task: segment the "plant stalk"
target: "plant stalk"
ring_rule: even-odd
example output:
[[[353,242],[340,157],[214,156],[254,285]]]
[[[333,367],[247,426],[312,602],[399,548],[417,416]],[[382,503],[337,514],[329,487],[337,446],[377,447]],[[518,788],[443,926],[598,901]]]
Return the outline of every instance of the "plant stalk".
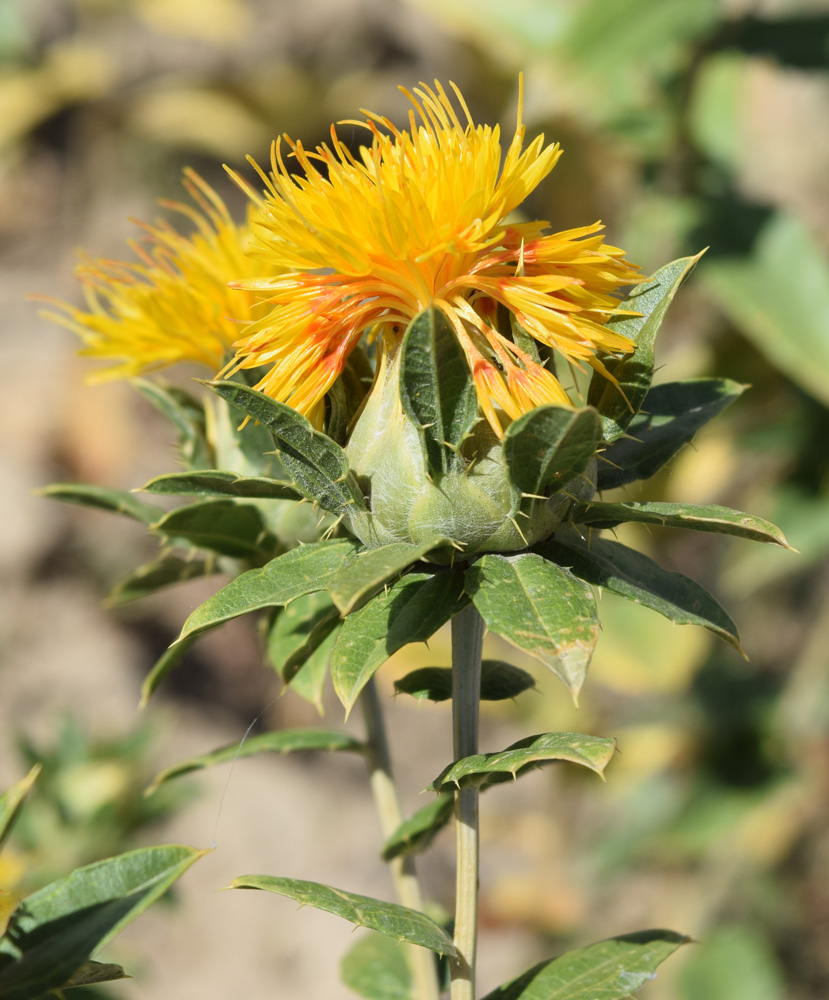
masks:
[[[370,784],[384,839],[390,838],[403,820],[393,774],[383,713],[374,678],[370,678],[361,693],[360,700],[366,728]],[[413,1000],[439,1000],[440,992],[436,962],[430,950],[414,945],[406,945],[406,953],[413,981]],[[413,858],[409,856],[398,856],[389,863],[397,897],[401,905],[423,912],[423,900]]]
[[[479,852],[478,813],[478,787],[464,787],[455,792],[456,848],[456,901],[454,942],[459,956],[451,961],[451,1000],[475,1000],[475,978],[478,924]],[[453,746],[454,760],[478,753],[478,727],[484,622],[474,605],[470,605],[452,619]]]

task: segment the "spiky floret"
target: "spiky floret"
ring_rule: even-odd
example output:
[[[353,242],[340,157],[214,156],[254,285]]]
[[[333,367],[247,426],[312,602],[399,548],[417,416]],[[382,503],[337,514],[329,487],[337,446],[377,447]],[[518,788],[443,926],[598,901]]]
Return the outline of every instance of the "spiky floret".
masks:
[[[361,336],[383,334],[382,343],[393,350],[411,319],[432,304],[446,313],[466,356],[484,415],[499,436],[504,422],[543,403],[569,404],[569,398],[554,374],[495,325],[497,306],[504,306],[535,341],[552,349],[569,362],[605,371],[597,355],[629,352],[632,342],[604,325],[619,313],[619,290],[642,279],[620,250],[603,242],[600,223],[551,235],[547,222],[512,223],[506,219],[553,169],[560,155],[560,147],[537,136],[525,149],[520,99],[516,131],[502,158],[499,128],[474,123],[459,89],[451,85],[466,122],[461,121],[446,91],[437,83],[404,92],[412,104],[408,132],[397,129],[387,118],[368,112],[360,124],[371,133],[371,143],[352,155],[332,125],[330,142],[310,151],[286,136],[284,141],[302,172],[289,171],[281,139],[272,144],[270,174],[255,166],[265,185],[264,204],[256,225],[252,251],[268,276],[240,278],[233,286],[263,296],[272,308],[244,330],[227,371],[269,365],[257,387],[320,423],[323,399]]]
[[[167,220],[151,224],[139,222],[141,238],[128,241],[137,258],[134,262],[91,258],[84,254],[75,272],[83,287],[86,304],[85,310],[51,298],[43,299],[61,311],[45,311],[45,316],[77,333],[85,345],[81,353],[110,363],[91,377],[95,380],[129,377],[184,361],[199,362],[214,372],[223,366],[243,323],[254,318],[257,296],[229,288],[230,281],[241,277],[254,278],[264,273],[262,265],[245,254],[251,241],[251,223],[258,211],[253,201],[245,225],[237,226],[220,196],[196,172],[186,169],[183,183],[192,203],[164,201],[160,204],[192,224],[193,232],[185,236]]]

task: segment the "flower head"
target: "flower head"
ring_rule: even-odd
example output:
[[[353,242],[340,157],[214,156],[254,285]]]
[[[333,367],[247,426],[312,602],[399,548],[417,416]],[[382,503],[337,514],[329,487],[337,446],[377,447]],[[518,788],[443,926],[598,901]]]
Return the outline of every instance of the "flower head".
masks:
[[[203,363],[214,372],[225,363],[228,352],[239,334],[239,322],[252,320],[257,301],[254,295],[229,289],[229,282],[240,277],[254,278],[262,274],[262,266],[246,255],[255,206],[249,211],[247,224],[239,226],[233,221],[223,201],[202,178],[187,169],[183,183],[193,203],[171,202],[160,203],[192,223],[194,231],[187,237],[165,220],[152,225],[139,222],[143,239],[129,241],[138,259],[132,262],[82,257],[76,272],[85,292],[86,310],[52,299],[44,299],[62,311],[44,315],[79,334],[85,345],[80,353],[110,362],[109,366],[96,373],[95,379],[129,377],[184,361]]]
[[[408,131],[400,131],[387,119],[369,112],[361,124],[371,133],[371,143],[354,156],[331,127],[331,141],[312,152],[285,136],[285,141],[302,173],[288,170],[281,140],[272,146],[270,175],[257,168],[265,184],[264,204],[256,225],[252,251],[267,276],[240,278],[233,286],[263,295],[272,308],[243,331],[231,369],[270,366],[256,387],[321,423],[323,397],[342,370],[350,353],[363,335],[380,336],[384,349],[393,350],[411,319],[432,304],[445,313],[462,347],[474,379],[481,410],[500,436],[503,416],[512,419],[542,403],[569,404],[569,398],[554,374],[541,364],[535,343],[548,346],[569,362],[605,371],[596,353],[620,354],[631,350],[632,342],[604,325],[619,312],[618,289],[642,279],[620,250],[603,242],[600,224],[547,235],[548,222],[513,223],[507,218],[554,167],[561,150],[538,136],[524,149],[525,130],[519,109],[517,128],[502,158],[499,128],[474,124],[460,91],[452,86],[465,121],[461,121],[446,91],[437,83],[404,92],[412,104]],[[531,340],[527,350],[497,325],[498,306],[510,311]]]

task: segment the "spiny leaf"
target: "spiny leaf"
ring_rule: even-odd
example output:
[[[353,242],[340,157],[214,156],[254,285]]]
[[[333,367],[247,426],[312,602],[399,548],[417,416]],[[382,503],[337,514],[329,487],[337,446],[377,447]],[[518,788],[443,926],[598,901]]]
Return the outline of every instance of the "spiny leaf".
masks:
[[[775,543],[785,548],[789,548],[783,533],[772,523],[761,518],[722,506],[650,502],[627,502],[613,503],[591,502],[576,505],[571,509],[570,518],[574,523],[590,524],[597,528],[611,528],[623,522],[636,522],[727,534],[762,542]]]
[[[152,479],[138,491],[161,495],[185,495],[205,497],[232,497],[254,499],[302,499],[302,494],[290,483],[268,478],[263,476],[244,476],[235,472],[219,470],[199,470],[190,472],[166,474]]]
[[[154,524],[164,512],[161,508],[139,500],[130,492],[92,484],[76,483],[57,483],[48,486],[39,491],[43,496],[63,502],[125,515],[147,525]]]
[[[312,750],[364,752],[364,744],[348,734],[320,729],[289,729],[253,735],[240,743],[235,743],[188,759],[163,770],[152,781],[145,794],[150,794],[165,782],[188,773],[264,753],[276,753],[283,754]]]
[[[266,426],[274,436],[277,446],[277,453],[298,491],[336,516],[342,516],[366,508],[362,496],[348,469],[348,464],[343,449],[325,435],[314,429],[307,419],[287,405],[280,403],[253,389],[235,382],[221,381],[211,383],[211,387],[223,398]]]
[[[646,396],[641,411],[629,425],[626,437],[615,441],[604,453],[600,462],[597,485],[599,490],[613,489],[637,480],[649,478],[671,459],[694,435],[700,428],[738,398],[746,387],[730,380],[713,378],[667,383],[653,387]]]
[[[332,653],[331,668],[335,691],[348,712],[352,708],[362,688],[381,665],[396,651],[411,642],[425,641],[469,602],[463,595],[463,572],[450,570],[433,574],[423,573],[409,573],[345,620]]]
[[[597,411],[591,408],[573,409],[550,405],[535,408],[511,423],[504,435],[503,448],[512,481],[523,493],[535,496],[562,486],[583,472],[596,452],[601,440],[601,424]]]
[[[395,542],[376,548],[363,550],[348,557],[326,585],[327,591],[344,616],[349,614],[376,590],[432,550],[445,542],[444,538],[437,536],[421,543]]]
[[[531,553],[524,553],[516,556],[486,555],[466,571],[465,587],[489,628],[520,649],[533,655],[552,670],[576,697],[582,685],[598,634],[598,620],[594,598],[590,589],[567,570]]]
[[[513,779],[530,770],[549,762],[561,760],[580,764],[601,775],[615,750],[616,740],[573,733],[548,733],[522,739],[500,752],[471,755],[447,766],[429,787],[430,790],[445,791],[453,786],[486,785],[500,781]]]
[[[682,574],[666,571],[648,557],[620,543],[592,536],[588,545],[570,537],[565,541],[558,537],[538,547],[543,556],[569,568],[579,578],[658,612],[677,624],[695,624],[706,628],[742,653],[736,625],[710,593],[694,581]]]
[[[609,939],[538,964],[513,981],[503,985],[487,995],[483,1000],[626,1000],[654,977],[656,968],[682,945],[691,939],[667,930],[650,930]]]
[[[205,851],[179,846],[159,846],[140,849],[78,869],[27,897],[10,918],[6,933],[0,940],[0,1000],[35,1000],[67,983],[89,958],[162,895]]]
[[[598,410],[601,415],[605,441],[612,442],[621,437],[640,408],[650,387],[654,365],[654,346],[656,337],[674,295],[693,268],[701,255],[682,258],[666,265],[655,273],[649,282],[637,286],[620,305],[621,309],[632,311],[640,315],[612,320],[607,324],[608,328],[631,339],[635,345],[634,351],[618,359],[610,357],[601,358],[607,370],[617,380],[618,388],[600,372],[594,373],[589,387],[587,403]]]
[[[269,876],[247,875],[235,878],[230,887],[267,890],[296,900],[302,905],[310,905],[339,916],[359,926],[364,926],[398,940],[422,946],[443,955],[454,957],[457,953],[454,945],[444,929],[424,914],[400,905],[348,892],[315,882]]]
[[[396,857],[417,853],[427,849],[438,832],[450,822],[454,809],[454,795],[450,793],[437,796],[407,819],[403,821],[384,845],[382,853],[383,860],[389,861]]]
[[[150,698],[162,681],[182,660],[198,636],[194,635],[186,639],[178,641],[172,645],[160,656],[143,681],[141,688],[141,695],[139,703],[139,709],[145,708]]]
[[[138,567],[112,589],[105,602],[111,607],[118,606],[140,599],[166,587],[210,575],[219,571],[213,560],[187,560],[170,556]]]
[[[168,539],[171,544],[193,546],[236,558],[261,558],[274,550],[275,540],[266,529],[259,509],[251,504],[238,503],[232,500],[210,499],[179,507],[152,523],[152,530]]]
[[[273,559],[262,568],[247,571],[234,580],[194,611],[185,622],[178,643],[248,612],[286,605],[300,596],[323,589],[345,560],[354,550],[354,544],[346,540],[326,540],[297,547]]]
[[[456,335],[443,312],[434,306],[418,314],[407,329],[400,350],[400,399],[405,413],[419,429],[429,467],[437,475],[451,471],[458,465],[457,449],[479,418],[476,392],[467,361]]]

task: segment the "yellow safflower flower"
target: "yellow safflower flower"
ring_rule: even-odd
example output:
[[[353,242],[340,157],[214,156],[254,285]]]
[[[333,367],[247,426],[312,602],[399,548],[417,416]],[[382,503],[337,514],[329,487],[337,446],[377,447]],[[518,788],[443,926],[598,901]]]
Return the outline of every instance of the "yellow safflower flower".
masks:
[[[139,259],[133,262],[90,258],[84,254],[75,272],[83,287],[87,308],[81,309],[55,299],[40,297],[62,311],[44,312],[44,316],[72,330],[84,341],[83,354],[113,363],[92,375],[92,381],[130,377],[180,362],[200,362],[214,372],[221,368],[240,332],[240,325],[253,319],[258,297],[229,288],[231,280],[262,275],[263,266],[245,254],[251,241],[251,226],[257,210],[254,199],[245,224],[237,226],[220,196],[194,171],[187,169],[183,184],[193,203],[162,201],[161,206],[192,222],[195,230],[187,237],[165,220],[152,225],[138,222],[144,239],[128,241]]]
[[[387,118],[368,112],[360,125],[370,130],[372,141],[354,156],[331,127],[331,142],[311,152],[285,135],[285,142],[303,173],[288,170],[280,139],[273,143],[269,175],[252,162],[265,184],[264,203],[258,217],[251,253],[264,265],[267,277],[241,277],[232,286],[265,295],[272,309],[248,327],[236,343],[236,359],[224,372],[270,365],[256,387],[321,423],[323,399],[363,334],[380,337],[384,349],[393,351],[411,319],[430,305],[439,308],[452,324],[473,375],[482,412],[499,436],[504,413],[510,420],[542,403],[571,403],[556,377],[495,324],[497,305],[505,306],[533,338],[576,365],[583,362],[607,374],[596,352],[619,354],[633,349],[630,340],[606,328],[607,319],[620,314],[618,290],[643,279],[621,250],[603,243],[600,223],[547,235],[548,222],[514,223],[506,218],[552,170],[562,151],[539,135],[525,148],[520,98],[516,130],[502,161],[499,127],[475,125],[459,89],[451,84],[466,121],[462,122],[439,82],[404,92],[412,104],[408,131],[399,131]]]

